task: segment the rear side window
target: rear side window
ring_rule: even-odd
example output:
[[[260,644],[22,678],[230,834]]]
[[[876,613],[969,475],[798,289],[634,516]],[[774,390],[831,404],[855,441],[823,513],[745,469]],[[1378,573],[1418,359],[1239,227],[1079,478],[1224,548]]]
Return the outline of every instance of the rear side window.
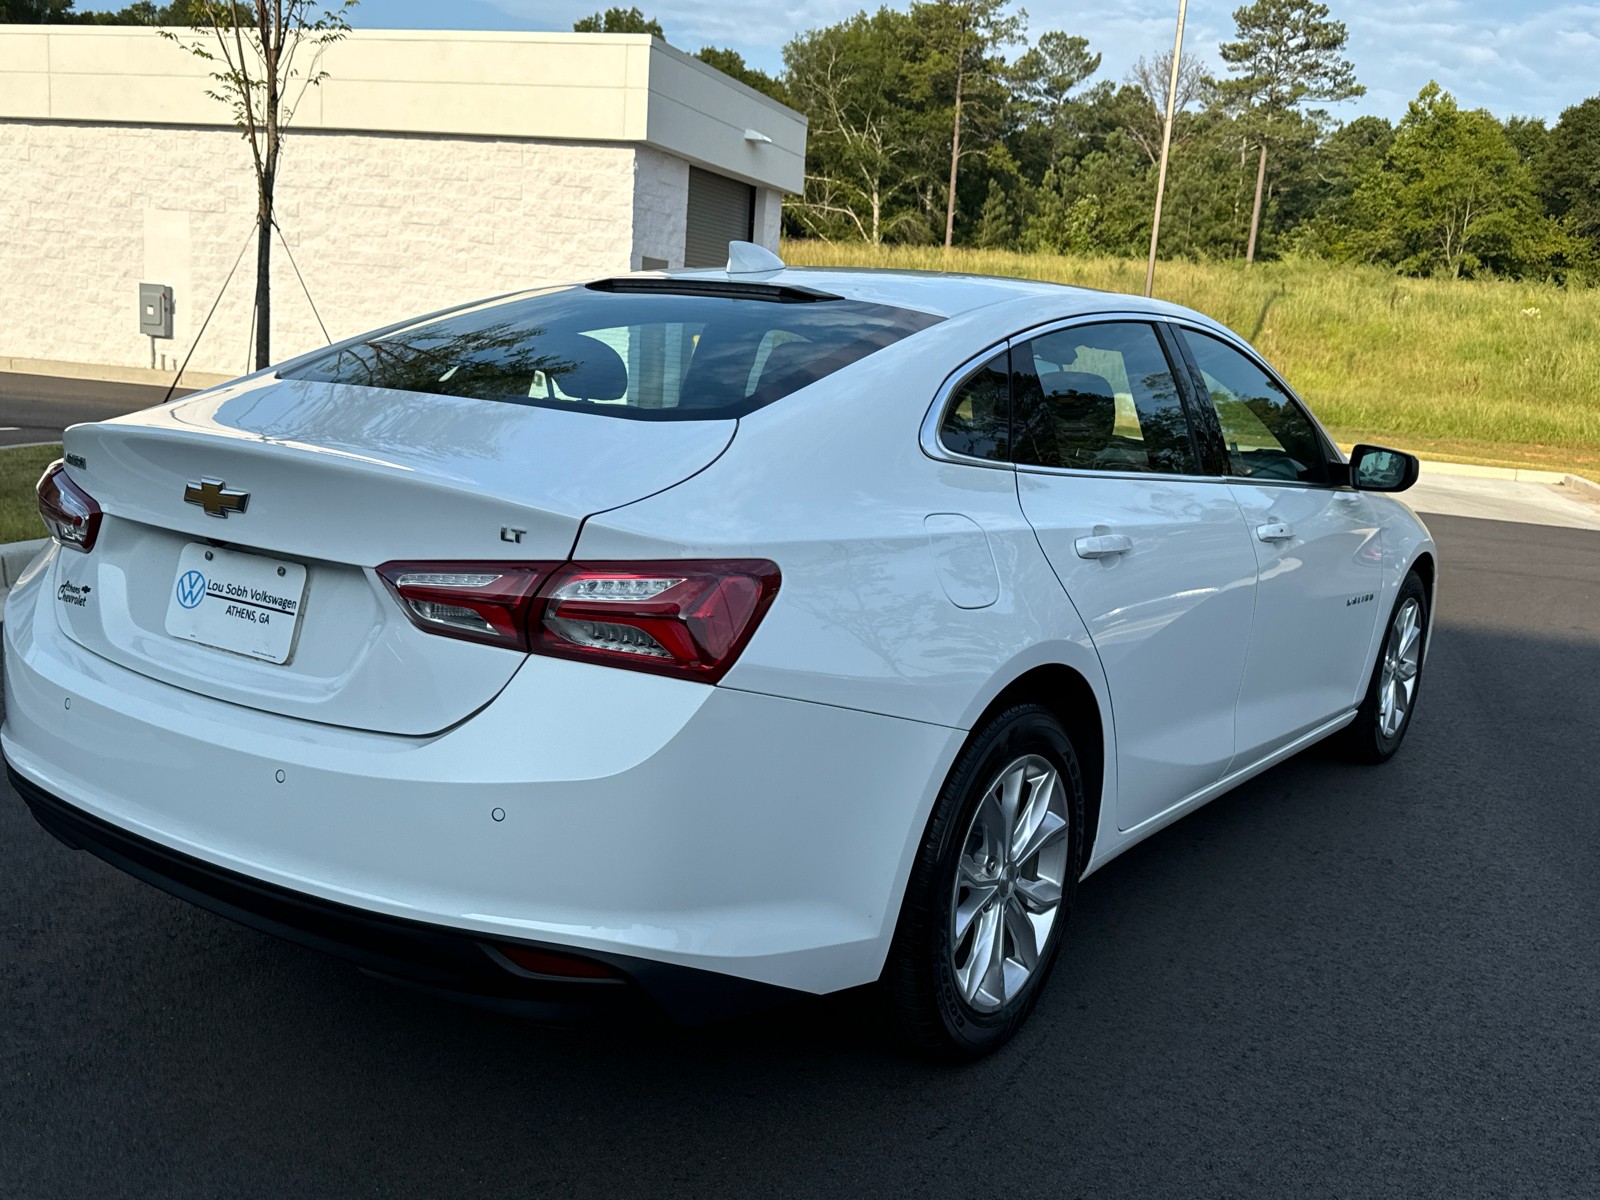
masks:
[[[566,287],[495,301],[338,348],[282,372],[283,377],[586,411],[642,419],[721,419],[743,415],[818,380],[942,319],[930,314],[785,288],[736,285],[721,290],[704,284],[693,292]]]
[[[1196,474],[1196,458],[1186,416],[1169,362],[1152,326],[1138,323],[1110,323],[1070,327],[1014,347],[1014,454],[1019,464],[1107,471],[1177,474]],[[1031,371],[1015,361],[1021,357]]]
[[[1215,338],[1186,329],[1182,334],[1200,370],[1219,421],[1232,476],[1323,483],[1326,477],[1322,444],[1309,418],[1280,385],[1245,355]]]
[[[965,380],[951,395],[940,430],[940,441],[948,450],[968,456],[1002,462],[1009,458],[1009,406],[1008,353],[1002,351]]]

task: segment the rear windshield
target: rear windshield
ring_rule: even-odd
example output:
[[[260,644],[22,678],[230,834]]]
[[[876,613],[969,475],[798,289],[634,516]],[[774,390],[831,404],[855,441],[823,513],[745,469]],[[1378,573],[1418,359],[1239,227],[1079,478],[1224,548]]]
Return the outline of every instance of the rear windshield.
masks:
[[[717,419],[741,416],[805,386],[942,319],[929,314],[791,289],[740,287],[737,295],[595,290],[602,285],[556,289],[499,300],[341,347],[282,371],[283,378],[323,381],[609,414],[639,419]]]

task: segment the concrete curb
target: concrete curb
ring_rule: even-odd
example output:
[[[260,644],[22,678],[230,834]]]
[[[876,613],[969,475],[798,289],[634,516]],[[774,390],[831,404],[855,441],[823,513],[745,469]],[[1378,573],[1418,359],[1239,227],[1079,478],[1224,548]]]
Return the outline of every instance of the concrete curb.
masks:
[[[1569,488],[1590,500],[1600,501],[1600,484],[1585,477],[1570,473],[1524,469],[1505,468],[1423,460],[1421,464],[1421,473],[1435,475],[1495,479],[1510,481],[1541,483]]]
[[[1600,503],[1600,484],[1585,477],[1572,474],[1565,474],[1563,481],[1564,485],[1571,488],[1585,496],[1585,498]]]
[[[1481,478],[1520,482],[1528,482],[1567,487],[1580,494],[1586,499],[1600,501],[1600,484],[1583,476],[1570,473],[1529,469],[1509,468],[1429,460],[1419,460],[1422,474]],[[1340,449],[1348,455],[1353,445],[1340,443]]]
[[[175,369],[164,371],[146,368],[99,364],[91,364],[17,357],[0,357],[0,372],[5,372],[119,383],[131,383],[165,387],[172,383]],[[201,389],[228,382],[236,376],[190,370],[184,373],[183,386]]]

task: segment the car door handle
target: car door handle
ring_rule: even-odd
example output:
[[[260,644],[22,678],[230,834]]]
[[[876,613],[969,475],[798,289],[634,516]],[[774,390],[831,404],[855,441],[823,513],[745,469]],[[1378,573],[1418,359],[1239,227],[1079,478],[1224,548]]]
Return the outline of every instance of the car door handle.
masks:
[[[1263,542],[1270,542],[1292,540],[1295,535],[1293,527],[1285,523],[1271,523],[1261,525],[1256,528],[1256,537]]]
[[[1132,550],[1132,540],[1125,535],[1100,535],[1080,538],[1075,541],[1075,550],[1078,556],[1085,559],[1097,559],[1117,555]]]

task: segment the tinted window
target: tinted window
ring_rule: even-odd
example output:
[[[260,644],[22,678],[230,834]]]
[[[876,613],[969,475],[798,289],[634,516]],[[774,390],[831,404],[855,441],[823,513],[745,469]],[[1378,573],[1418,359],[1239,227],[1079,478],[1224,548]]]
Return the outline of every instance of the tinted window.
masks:
[[[1196,460],[1185,415],[1168,360],[1152,327],[1132,322],[1075,327],[1040,337],[1013,349],[1014,357],[1025,357],[1032,370],[1030,375],[1019,365],[1014,396],[1015,458],[1018,463],[1081,469],[1196,474]]]
[[[489,303],[336,349],[283,372],[284,377],[431,393],[651,419],[714,419],[741,415],[799,389],[941,319],[930,314],[837,298],[792,302],[728,295],[616,292],[573,286]],[[798,294],[796,289],[772,289],[773,296]]]
[[[940,440],[945,447],[956,453],[997,461],[1007,461],[1009,456],[1009,401],[1008,354],[1002,351],[959,386],[949,400],[940,432]]]
[[[1237,476],[1324,483],[1326,477],[1322,444],[1310,420],[1283,388],[1249,358],[1216,338],[1186,330],[1185,339],[1200,369],[1218,419],[1228,457],[1230,473]]]

